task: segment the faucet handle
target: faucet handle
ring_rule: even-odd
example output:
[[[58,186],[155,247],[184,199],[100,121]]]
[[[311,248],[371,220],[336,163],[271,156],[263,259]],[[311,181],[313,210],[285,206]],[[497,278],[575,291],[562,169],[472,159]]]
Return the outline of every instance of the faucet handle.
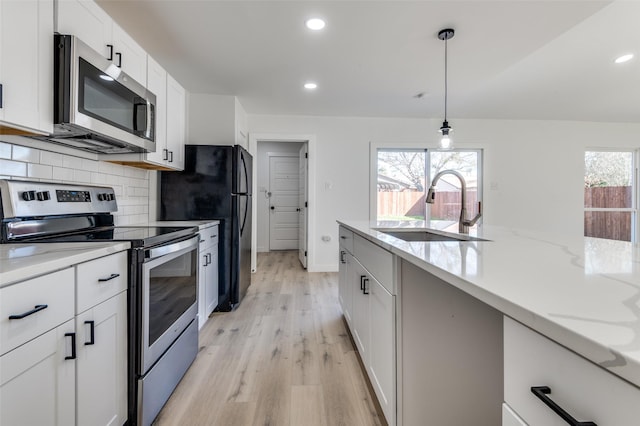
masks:
[[[470,220],[464,220],[463,223],[466,226],[474,226],[478,220],[479,220],[482,215],[482,205],[480,201],[478,203],[478,212],[474,218]]]

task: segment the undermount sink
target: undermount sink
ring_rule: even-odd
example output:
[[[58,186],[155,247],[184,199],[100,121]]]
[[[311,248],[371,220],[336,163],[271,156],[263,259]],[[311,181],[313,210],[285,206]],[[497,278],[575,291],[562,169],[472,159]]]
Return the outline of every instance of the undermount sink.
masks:
[[[447,235],[435,232],[418,229],[377,229],[377,231],[384,233],[405,241],[421,241],[425,242],[434,241],[455,241],[459,242],[464,241],[488,241],[483,239],[466,235]]]

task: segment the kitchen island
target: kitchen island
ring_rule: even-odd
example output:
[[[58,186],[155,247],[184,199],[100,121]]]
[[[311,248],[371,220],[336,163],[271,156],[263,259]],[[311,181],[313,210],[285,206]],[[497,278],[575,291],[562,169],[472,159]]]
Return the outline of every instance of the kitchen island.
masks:
[[[488,392],[496,394],[489,399],[508,401],[502,408],[503,424],[519,424],[506,421],[505,412],[517,406],[516,412],[530,424],[545,424],[523,407],[520,398],[532,398],[533,409],[541,408],[552,422],[555,415],[529,389],[545,383],[532,383],[522,395],[515,395],[512,389],[513,369],[522,370],[527,363],[515,357],[513,348],[525,347],[528,340],[541,338],[577,359],[569,365],[584,363],[597,374],[603,374],[622,388],[613,399],[640,404],[640,310],[637,303],[640,298],[640,248],[630,243],[590,238],[572,238],[535,232],[484,226],[473,235],[489,241],[406,241],[378,230],[411,226],[402,222],[375,223],[340,220],[342,237],[353,232],[355,249],[357,238],[391,254],[394,282],[389,296],[395,297],[395,366],[397,398],[397,424],[411,424],[413,406],[419,403],[409,383],[415,378],[411,364],[422,362],[417,374],[428,369],[446,371],[448,367],[429,365],[430,347],[441,345],[442,337],[451,353],[468,352],[472,356],[456,361],[464,379],[472,383],[481,381],[480,369],[495,379],[497,369],[504,371],[504,386],[499,390],[496,383],[490,384]],[[552,386],[551,398],[563,399],[577,420],[590,420],[600,424],[626,424],[622,420],[598,422],[589,416],[611,419],[598,410],[609,402],[602,400],[584,407],[566,401],[562,391]],[[367,280],[377,278],[375,268],[379,261],[370,263],[372,269],[366,270],[366,259],[356,264],[364,264],[365,293]],[[470,410],[463,396],[454,405],[461,411]],[[360,295],[357,282],[353,294],[354,306]],[[411,346],[420,333],[425,336],[423,343]],[[534,345],[533,359],[545,351]],[[486,391],[475,389],[476,395],[484,395]],[[474,374],[467,374],[466,367],[471,367]],[[631,411],[631,406],[626,410],[617,406],[617,411]],[[423,348],[425,353],[415,354],[418,348]],[[424,396],[424,406],[430,397]],[[475,359],[478,363],[465,365]]]

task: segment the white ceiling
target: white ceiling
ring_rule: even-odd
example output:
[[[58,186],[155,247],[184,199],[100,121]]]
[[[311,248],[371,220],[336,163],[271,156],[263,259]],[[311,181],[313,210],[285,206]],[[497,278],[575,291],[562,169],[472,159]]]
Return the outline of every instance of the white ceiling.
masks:
[[[321,1],[103,0],[97,2],[191,93],[235,94],[248,113],[345,116],[442,118],[444,105],[444,42],[437,39],[439,29],[451,27],[457,32],[449,42],[449,118],[550,119],[625,122],[640,122],[640,1],[553,0],[449,1],[375,1],[361,0]],[[328,26],[321,32],[310,32],[303,24],[307,18],[317,16],[324,18]],[[612,60],[626,52],[634,52],[637,57],[625,65],[615,65]],[[315,92],[304,91],[301,84],[312,79],[320,86]],[[421,99],[413,97],[420,92],[427,92]]]

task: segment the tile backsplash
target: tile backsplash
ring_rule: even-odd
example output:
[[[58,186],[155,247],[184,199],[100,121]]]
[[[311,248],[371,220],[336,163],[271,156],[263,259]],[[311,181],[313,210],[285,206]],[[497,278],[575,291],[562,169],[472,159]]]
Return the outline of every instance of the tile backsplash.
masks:
[[[113,187],[115,192],[118,206],[118,211],[114,213],[116,225],[138,224],[147,222],[149,214],[150,175],[154,172],[107,162],[76,157],[3,142],[0,142],[0,179],[15,179],[70,183],[103,185]]]

